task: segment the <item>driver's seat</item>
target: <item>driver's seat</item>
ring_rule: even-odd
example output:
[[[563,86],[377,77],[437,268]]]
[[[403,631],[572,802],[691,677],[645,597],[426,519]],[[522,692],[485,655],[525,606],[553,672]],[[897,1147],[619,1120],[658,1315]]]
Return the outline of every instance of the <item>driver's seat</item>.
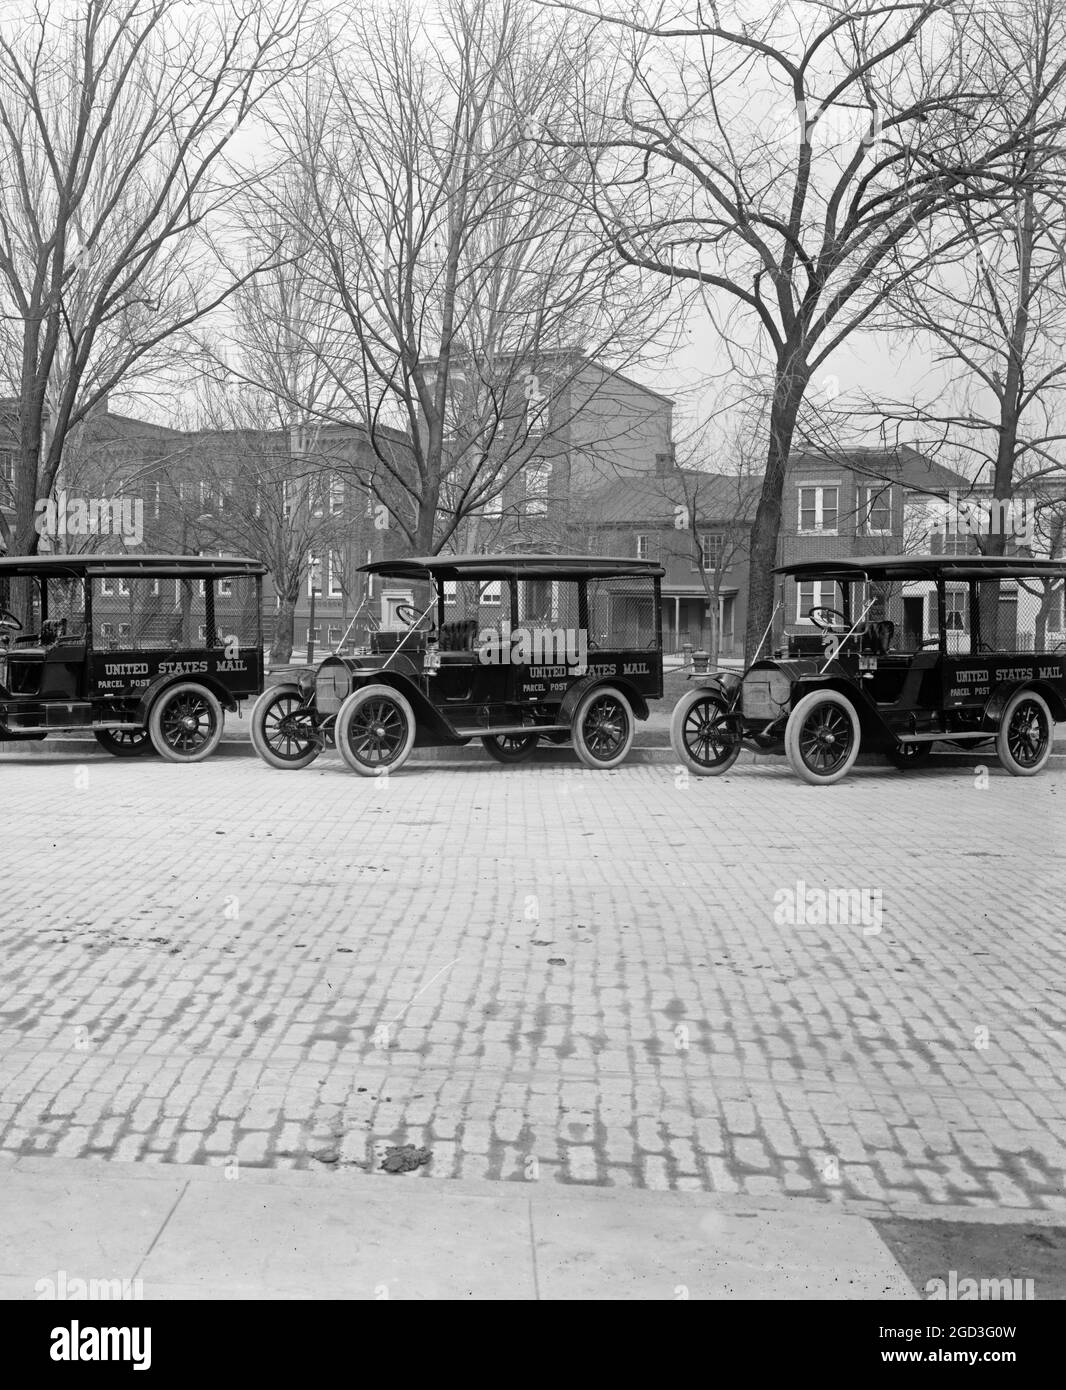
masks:
[[[890,620],[883,620],[878,622],[868,623],[862,635],[861,649],[865,654],[880,655],[887,655],[890,651],[895,632],[895,624]]]
[[[472,618],[445,622],[441,626],[438,640],[440,652],[468,652],[474,649],[478,628],[477,620]]]

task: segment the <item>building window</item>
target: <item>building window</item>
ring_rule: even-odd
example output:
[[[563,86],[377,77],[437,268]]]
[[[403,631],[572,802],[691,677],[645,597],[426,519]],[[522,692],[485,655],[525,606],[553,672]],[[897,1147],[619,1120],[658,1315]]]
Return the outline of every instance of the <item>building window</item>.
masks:
[[[307,593],[309,598],[316,593],[321,595],[322,587],[321,561],[318,557],[311,555],[308,562]]]
[[[480,603],[484,605],[499,605],[501,601],[501,580],[493,580],[485,582],[480,591]]]
[[[343,636],[343,630],[339,627],[330,626],[327,630],[327,638],[329,647],[332,649],[337,647],[341,641]]]
[[[102,577],[100,581],[100,596],[111,597],[117,596],[129,597],[129,581],[125,578],[114,579]]]
[[[540,376],[529,371],[523,378],[523,393],[527,402],[526,416],[527,430],[531,433],[541,434],[547,429],[547,395],[543,389]]]
[[[220,511],[232,510],[235,487],[235,480],[231,477],[220,480],[217,500]]]
[[[724,537],[720,534],[705,534],[700,536],[702,566],[706,570],[714,572],[720,564],[724,550]],[[698,569],[698,565],[694,563],[692,569]]]
[[[103,640],[112,640],[114,637],[114,625],[110,623],[102,623],[100,626],[100,635]]]
[[[799,532],[804,533],[823,533],[836,534],[838,525],[838,509],[839,487],[823,485],[799,487]]]
[[[650,537],[646,534],[636,534],[636,558],[643,560],[649,559],[650,551]]]
[[[808,615],[811,609],[820,607],[837,608],[838,604],[835,581],[808,581],[798,584],[797,622],[810,623]]]
[[[979,553],[977,543],[977,537],[957,530],[945,530],[937,526],[929,532],[930,554],[937,556],[962,556]]]
[[[345,488],[343,476],[331,474],[329,478],[329,510],[331,515],[338,515],[344,511],[345,503]]]
[[[15,456],[12,450],[0,450],[0,483],[14,485],[15,469]]]
[[[287,519],[291,517],[295,509],[296,497],[296,490],[295,485],[291,479],[284,479],[282,485],[282,505],[283,517]]]
[[[320,637],[321,631],[320,627],[316,626],[314,628],[308,627],[306,630],[306,642],[317,644],[321,641]]]
[[[967,630],[966,615],[966,592],[961,590],[950,590],[945,593],[945,630],[962,632]]]
[[[446,605],[452,605],[456,604],[458,600],[457,591],[457,581],[444,581],[443,586],[444,601]]]
[[[547,513],[548,505],[548,488],[551,472],[551,465],[541,462],[534,462],[525,468],[526,506],[526,515],[543,515]]]
[[[864,506],[863,525],[864,533],[868,535],[880,535],[891,534],[892,528],[891,501],[891,487],[867,487],[864,491]]]
[[[372,574],[367,574],[367,584],[366,593],[368,598],[373,598],[375,591],[374,582],[375,576]],[[366,563],[369,564],[373,562],[373,552],[369,548],[366,553]]]
[[[158,480],[150,484],[150,494],[151,498],[153,519],[158,519],[160,515],[161,501],[161,485]]]
[[[328,597],[337,598],[343,596],[343,568],[341,557],[335,552],[330,552],[328,564]]]
[[[1063,631],[1064,605],[1064,589],[1061,583],[1057,588],[1053,589],[1050,595],[1046,626],[1047,630],[1057,633]]]

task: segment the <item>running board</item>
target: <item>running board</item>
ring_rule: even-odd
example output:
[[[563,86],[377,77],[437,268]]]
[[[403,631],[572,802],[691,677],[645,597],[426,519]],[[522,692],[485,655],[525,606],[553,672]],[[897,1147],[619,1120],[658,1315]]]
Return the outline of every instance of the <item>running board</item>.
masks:
[[[113,722],[88,724],[16,725],[5,726],[11,733],[26,734],[75,733],[90,733],[97,730],[126,731],[146,731],[145,723],[129,722]]]
[[[995,738],[995,732],[946,732],[924,733],[909,735],[897,735],[898,742],[905,745],[912,744],[928,743],[938,741],[987,740]]]
[[[490,736],[521,736],[556,732],[571,731],[571,724],[546,724],[537,726],[523,725],[513,725],[466,728],[456,728],[455,732],[458,737],[465,739]]]

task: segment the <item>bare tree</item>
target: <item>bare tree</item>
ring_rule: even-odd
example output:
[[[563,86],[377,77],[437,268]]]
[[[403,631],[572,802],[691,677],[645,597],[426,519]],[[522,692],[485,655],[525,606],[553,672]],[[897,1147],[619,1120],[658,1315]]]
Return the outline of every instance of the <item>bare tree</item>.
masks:
[[[1028,101],[1008,110],[988,91],[981,36],[967,27],[972,6],[935,0],[818,0],[805,4],[776,4],[755,16],[743,5],[651,6],[630,16],[557,0],[554,7],[588,16],[595,44],[608,32],[616,39],[613,66],[606,74],[582,52],[578,59],[587,78],[566,126],[549,132],[561,148],[585,147],[596,174],[596,210],[621,259],[692,286],[716,315],[720,303],[733,305],[720,327],[737,351],[770,352],[775,380],[763,486],[752,532],[747,641],[750,652],[770,618],[783,483],[797,416],[812,376],[855,330],[868,323],[898,280],[947,247],[926,245],[922,228],[952,205],[1010,196],[1013,154],[1025,144],[1044,153],[1062,125],[1048,101],[1058,86],[1058,69],[1049,72]]]
[[[1032,533],[1028,547],[1031,553],[1044,558],[1062,560],[1066,554],[1066,481],[1060,476],[1044,476],[1027,489],[1027,499],[1032,509],[1031,517]],[[1048,621],[1055,605],[1061,615],[1066,597],[1066,583],[1060,578],[1046,577],[1019,580],[1023,592],[1036,596],[1038,605],[1034,618],[1034,651],[1046,651]]]
[[[425,20],[408,3],[362,12],[348,22],[351,46],[336,42],[326,74],[304,84],[277,128],[297,173],[271,189],[268,199],[294,233],[331,329],[328,342],[308,343],[335,387],[335,400],[320,407],[323,418],[364,421],[374,446],[374,469],[362,478],[411,549],[432,553],[471,531],[470,519],[499,510],[507,489],[520,486],[526,470],[565,452],[571,389],[589,359],[602,353],[618,366],[645,344],[662,294],[641,295],[635,274],[606,254],[572,182],[588,175],[580,155],[560,156],[530,136],[559,107],[563,54],[531,25],[519,0],[446,0]],[[411,441],[409,450],[395,450],[397,429]]]
[[[174,0],[86,0],[78,6],[42,1],[7,5],[0,35],[0,367],[17,402],[17,445],[14,529],[0,516],[0,533],[12,553],[35,553],[39,538],[34,525],[36,503],[52,494],[70,436],[113,389],[160,366],[172,335],[217,307],[251,271],[232,273],[211,234],[223,231],[223,212],[248,177],[228,155],[232,140],[291,69],[305,31],[307,0],[275,0],[191,5]]]
[[[215,533],[270,565],[277,603],[271,650],[272,662],[288,662],[294,646],[294,614],[305,579],[328,586],[340,578],[346,597],[354,582],[350,542],[365,511],[366,492],[354,483],[353,431],[342,441],[325,424],[336,413],[340,392],[327,362],[339,315],[319,297],[299,228],[287,228],[274,216],[253,216],[246,205],[241,220],[249,263],[260,265],[283,240],[287,255],[240,285],[230,299],[227,331],[195,334],[194,349],[203,370],[200,393],[200,422],[218,432],[222,453],[208,449],[205,463],[215,499],[226,504]],[[289,188],[289,197],[299,202],[300,190]]]
[[[746,421],[734,434],[726,453],[732,466],[729,472],[712,472],[682,467],[663,476],[662,484],[670,499],[675,500],[673,541],[665,542],[671,554],[691,560],[698,573],[705,595],[711,635],[708,647],[712,667],[717,666],[721,651],[721,598],[727,574],[748,557],[751,529],[761,483],[756,454],[756,436]],[[687,443],[682,455],[706,457],[706,430],[697,431]]]
[[[950,448],[967,459],[967,474],[988,485],[996,502],[1010,499],[1018,488],[1028,493],[1041,477],[1064,473],[1066,438],[1066,148],[1044,149],[1036,129],[1037,102],[1047,93],[1061,112],[1066,104],[1062,63],[1066,62],[1066,19],[1057,0],[1016,0],[1010,7],[981,10],[972,21],[983,31],[989,85],[1007,111],[1001,126],[1027,118],[1024,137],[1009,157],[1013,201],[978,209],[964,199],[950,205],[928,230],[941,241],[955,245],[955,254],[928,261],[917,275],[898,278],[881,323],[888,329],[911,333],[919,343],[930,343],[942,378],[932,399],[869,403],[869,412],[898,427],[905,422],[932,452]],[[989,530],[977,540],[984,553],[1003,554],[1009,538],[999,522],[1001,509],[988,509]]]
[[[276,602],[270,658],[275,665],[289,661],[294,650],[294,612],[306,582],[324,595],[340,580],[347,596],[351,568],[349,552],[365,521],[363,499],[352,493],[342,472],[350,466],[350,441],[325,437],[320,424],[291,424],[287,405],[267,393],[248,388],[220,388],[206,378],[199,387],[199,427],[169,471],[169,514],[173,516],[174,544],[178,549],[233,551],[262,560],[270,569]]]

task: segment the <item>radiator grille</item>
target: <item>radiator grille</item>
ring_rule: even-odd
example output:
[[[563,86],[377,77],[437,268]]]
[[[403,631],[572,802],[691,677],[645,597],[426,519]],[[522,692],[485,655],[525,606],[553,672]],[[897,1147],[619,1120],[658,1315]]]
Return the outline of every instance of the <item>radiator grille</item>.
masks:
[[[350,691],[350,677],[347,668],[339,663],[325,663],[317,672],[315,684],[315,700],[318,713],[324,715],[335,715]]]
[[[745,718],[772,720],[778,718],[788,703],[790,683],[787,677],[777,671],[769,670],[750,671],[744,678],[742,693],[742,710]]]

